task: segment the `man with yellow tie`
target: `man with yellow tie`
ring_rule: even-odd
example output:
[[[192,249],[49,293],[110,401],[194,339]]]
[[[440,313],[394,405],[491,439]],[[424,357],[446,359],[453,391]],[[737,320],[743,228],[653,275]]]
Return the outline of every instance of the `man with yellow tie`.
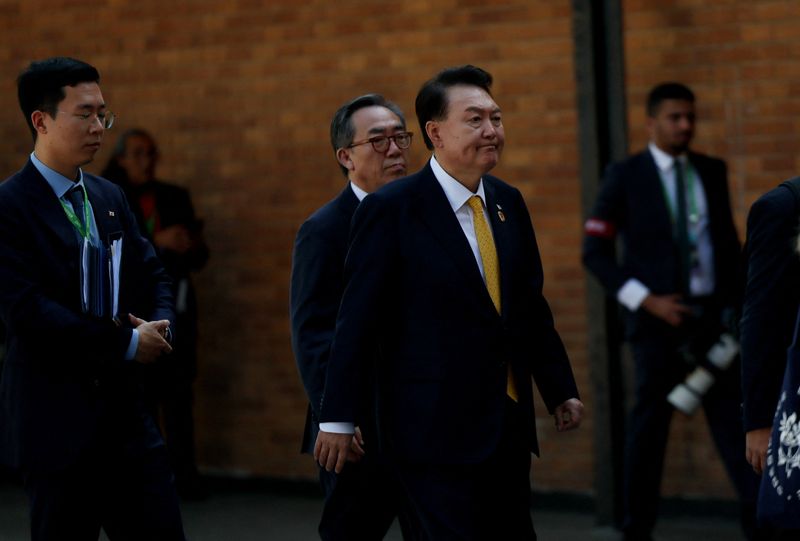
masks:
[[[363,414],[357,400],[364,366],[380,351],[378,382],[380,443],[394,463],[419,539],[536,539],[530,515],[530,452],[538,453],[531,380],[533,376],[560,431],[578,427],[583,411],[569,362],[543,294],[541,261],[526,205],[519,191],[487,173],[497,164],[505,142],[501,111],[490,94],[491,74],[472,65],[446,69],[424,84],[416,97],[416,111],[425,142],[434,155],[421,171],[393,183],[364,199],[353,218],[350,249],[345,267],[345,287],[327,371],[315,457],[328,470],[342,471],[346,464],[353,426]]]

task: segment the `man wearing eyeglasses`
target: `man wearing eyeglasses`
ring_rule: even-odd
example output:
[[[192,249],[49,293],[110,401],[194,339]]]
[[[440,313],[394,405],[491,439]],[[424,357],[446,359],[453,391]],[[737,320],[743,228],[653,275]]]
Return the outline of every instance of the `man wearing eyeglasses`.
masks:
[[[327,370],[315,457],[328,471],[346,471],[353,424],[364,411],[356,396],[365,383],[359,376],[379,349],[382,378],[379,383],[381,437],[399,477],[404,509],[409,509],[416,539],[439,540],[536,539],[530,512],[530,452],[538,452],[531,380],[535,380],[560,432],[578,427],[583,411],[569,361],[542,293],[542,267],[527,207],[519,191],[487,173],[497,165],[505,143],[501,110],[490,94],[492,75],[472,65],[445,69],[421,87],[416,99],[416,111],[425,142],[434,155],[421,171],[387,186],[364,200],[354,215],[345,271],[345,285]]]
[[[140,367],[171,351],[169,326],[175,315],[169,279],[150,244],[143,239],[120,188],[107,181],[84,172],[80,168],[92,161],[114,119],[103,100],[96,68],[71,58],[52,58],[32,63],[18,78],[19,103],[34,139],[34,149],[26,166],[0,185],[0,318],[7,328],[8,351],[0,383],[0,461],[22,472],[30,505],[32,540],[98,539],[101,527],[112,541],[142,539],[185,540],[177,500],[161,437],[143,402],[138,381]]]
[[[319,418],[327,364],[335,328],[337,312],[343,292],[343,271],[352,216],[361,200],[382,186],[406,174],[408,149],[413,135],[407,131],[403,113],[395,104],[376,94],[368,94],[356,98],[345,104],[335,113],[330,126],[331,143],[341,171],[349,181],[340,194],[313,214],[299,229],[294,249],[291,286],[291,306],[292,340],[298,368],[310,401],[301,451],[312,454],[319,428]],[[327,499],[318,529],[323,540],[382,540],[397,513],[396,492],[378,447],[375,396],[370,387],[360,397],[365,413],[359,420],[359,429],[351,442],[350,459],[354,462],[338,475],[320,468],[320,480]],[[377,376],[373,366],[367,366],[361,375],[373,382]]]

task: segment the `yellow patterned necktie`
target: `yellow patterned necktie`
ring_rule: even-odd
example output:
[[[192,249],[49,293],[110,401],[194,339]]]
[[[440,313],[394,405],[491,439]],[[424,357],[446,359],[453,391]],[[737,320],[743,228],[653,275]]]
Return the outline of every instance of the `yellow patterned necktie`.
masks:
[[[473,195],[467,202],[473,213],[473,224],[485,277],[486,286],[497,312],[501,314],[501,302],[498,258],[494,240],[484,216],[482,199],[477,195]],[[508,369],[507,395],[515,401],[518,401],[518,395],[509,364]]]

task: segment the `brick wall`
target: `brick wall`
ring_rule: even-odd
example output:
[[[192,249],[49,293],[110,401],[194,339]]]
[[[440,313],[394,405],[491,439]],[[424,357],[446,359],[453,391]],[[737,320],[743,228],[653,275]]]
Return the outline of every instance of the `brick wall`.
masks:
[[[592,484],[591,395],[587,362],[584,276],[579,260],[581,225],[570,3],[559,0],[414,0],[391,4],[378,0],[324,2],[196,0],[192,2],[53,0],[8,0],[0,4],[4,30],[0,35],[0,173],[3,177],[22,166],[31,143],[16,103],[13,79],[29,60],[58,54],[77,56],[100,68],[104,97],[120,118],[90,171],[100,171],[116,134],[136,125],[154,132],[162,149],[161,176],[190,187],[213,254],[209,265],[197,278],[201,307],[200,375],[196,386],[199,458],[203,468],[235,474],[313,478],[312,460],[297,453],[306,404],[289,345],[288,284],[293,237],[304,217],[339,192],[343,182],[326,139],[331,114],[342,102],[362,92],[378,91],[395,100],[406,112],[417,136],[412,151],[412,168],[422,166],[426,156],[413,113],[413,100],[420,83],[444,66],[470,62],[495,74],[495,96],[505,113],[507,143],[501,166],[494,172],[522,190],[532,213],[545,267],[545,288],[590,412],[584,430],[557,436],[541,402],[538,406],[543,456],[533,464],[537,488],[589,492]],[[695,2],[624,2],[632,146],[643,144],[641,98],[653,82],[676,77],[694,86],[700,98],[701,127],[697,147],[729,158],[738,220],[756,195],[795,169],[792,86],[798,47],[790,28],[800,17],[793,2]],[[720,471],[705,468],[706,437],[696,421],[676,424],[676,459],[670,461],[666,489],[673,493],[730,494]]]

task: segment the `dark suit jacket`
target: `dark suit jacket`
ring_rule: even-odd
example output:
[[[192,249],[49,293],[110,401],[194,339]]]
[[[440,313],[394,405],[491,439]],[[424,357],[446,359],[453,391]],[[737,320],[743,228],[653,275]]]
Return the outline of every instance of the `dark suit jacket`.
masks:
[[[350,247],[345,266],[345,289],[338,317],[321,410],[321,421],[359,421],[357,390],[364,384],[359,378],[377,346],[380,353],[379,369],[382,429],[392,452],[400,459],[418,463],[463,464],[483,462],[496,448],[505,415],[507,367],[510,363],[516,379],[527,444],[531,450],[538,453],[531,381],[533,375],[549,409],[578,394],[569,362],[542,291],[543,276],[537,245],[526,206],[519,192],[491,175],[483,178],[499,260],[503,316],[496,312],[466,238],[429,164],[416,174],[389,184],[362,201],[353,218]]]
[[[800,211],[790,190],[784,186],[770,191],[754,203],[748,217],[747,242],[748,264],[747,281],[740,327],[745,431],[772,426],[785,368],[788,348],[791,343],[800,301],[800,259],[796,248]]]
[[[656,164],[649,149],[609,166],[590,218],[605,227],[589,228],[593,233],[585,235],[583,246],[583,262],[600,281],[609,295],[615,298],[618,291],[629,278],[636,278],[655,294],[679,293],[679,269],[670,213]],[[737,297],[740,246],[730,208],[726,168],[724,161],[699,154],[690,152],[689,159],[701,178],[707,202],[711,240],[714,253],[715,295],[723,305],[734,305]],[[642,325],[653,324],[656,319],[640,310],[629,318],[628,326],[629,337]],[[615,253],[616,235],[621,237],[623,245],[622,263],[618,263]]]
[[[162,229],[175,225],[185,225],[191,232],[196,230],[202,225],[196,218],[189,191],[182,187],[157,180],[145,184],[142,188],[130,186],[125,183],[120,183],[129,201],[131,208],[139,223],[142,235],[149,238],[149,235],[145,228],[141,210],[138,203],[138,198],[141,192],[145,190],[152,192],[155,200],[156,210],[159,216]],[[191,272],[199,270],[204,266],[209,257],[208,248],[204,243],[200,243],[197,249],[186,254],[179,254],[166,250],[158,250],[159,256],[170,276],[176,280],[188,277]]]
[[[33,471],[56,470],[71,465],[100,438],[109,438],[131,449],[146,448],[161,444],[156,426],[142,408],[136,376],[138,364],[123,359],[133,331],[127,326],[118,327],[110,320],[102,320],[82,314],[80,306],[79,239],[48,183],[30,162],[0,186],[0,316],[8,329],[8,348],[0,386],[0,460],[12,467]],[[123,234],[123,247],[119,307],[124,322],[128,311],[148,320],[174,319],[170,282],[150,244],[140,236],[136,222],[120,189],[106,180],[84,173],[84,181],[101,240],[107,241],[111,234]]]
[[[307,414],[302,446],[302,452],[312,453],[319,428],[318,422],[325,381],[325,374],[336,324],[336,317],[343,291],[343,272],[351,220],[359,201],[349,185],[334,199],[319,209],[303,223],[297,235],[294,248],[290,294],[290,304],[292,332],[292,343],[298,368],[310,403]]]

